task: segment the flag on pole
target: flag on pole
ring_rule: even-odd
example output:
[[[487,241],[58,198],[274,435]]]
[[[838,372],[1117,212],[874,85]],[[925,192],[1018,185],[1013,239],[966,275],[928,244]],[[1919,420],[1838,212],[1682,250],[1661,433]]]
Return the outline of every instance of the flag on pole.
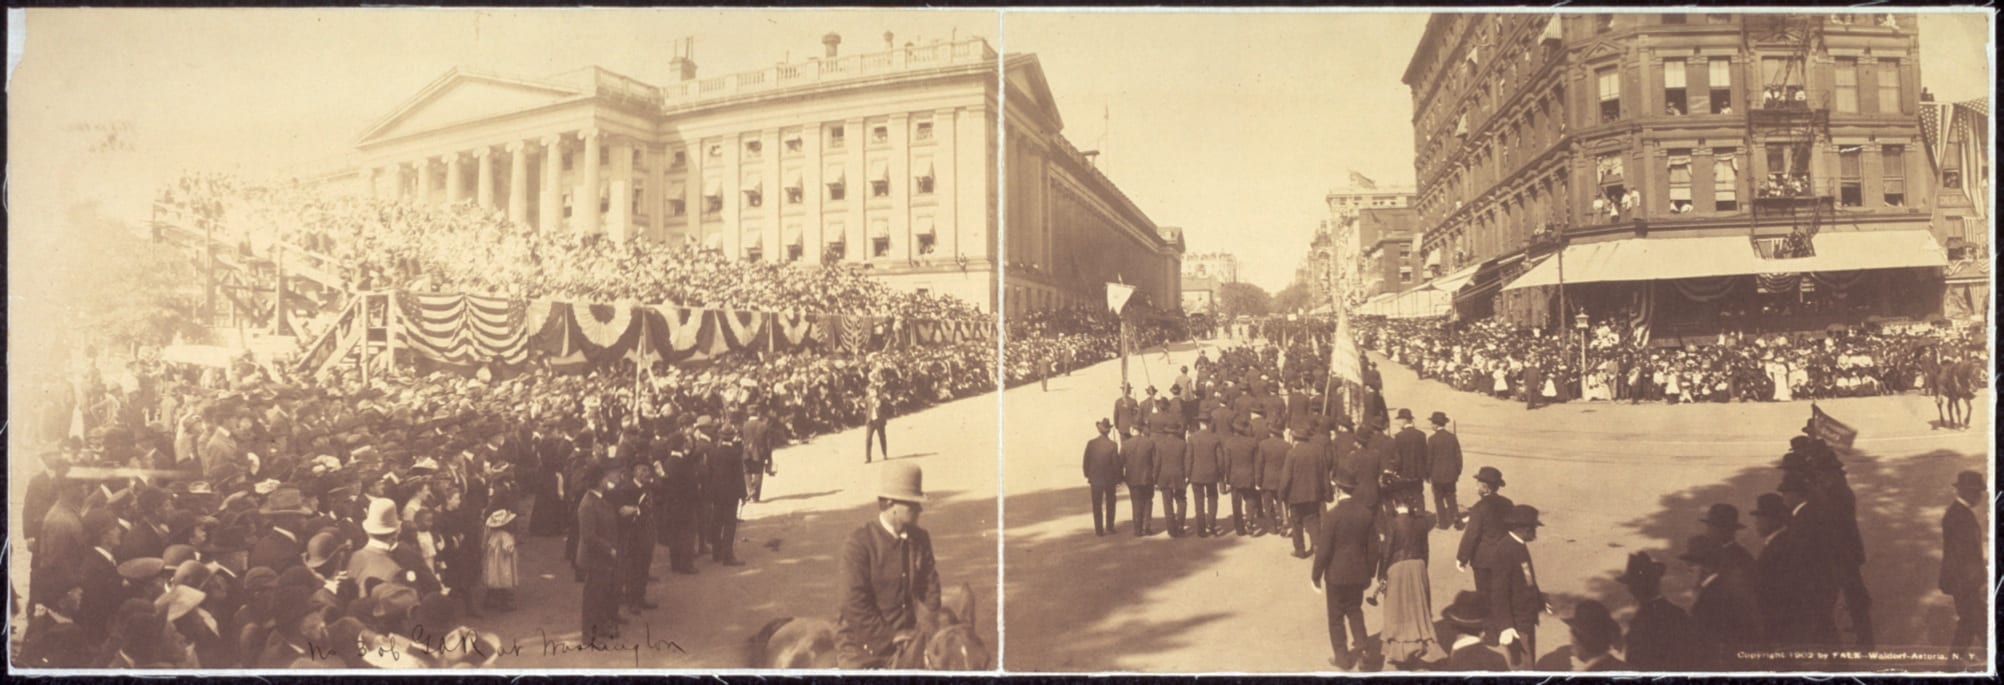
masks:
[[[1812,415],[1806,430],[1812,436],[1822,440],[1828,444],[1851,448],[1857,436],[1857,430],[1831,416],[1812,403]]]
[[[1348,322],[1347,312],[1340,314],[1331,343],[1330,371],[1332,376],[1354,383],[1363,383],[1360,365],[1360,356]]]
[[[1119,314],[1135,291],[1134,286],[1121,283],[1107,283],[1107,303],[1112,313]]]

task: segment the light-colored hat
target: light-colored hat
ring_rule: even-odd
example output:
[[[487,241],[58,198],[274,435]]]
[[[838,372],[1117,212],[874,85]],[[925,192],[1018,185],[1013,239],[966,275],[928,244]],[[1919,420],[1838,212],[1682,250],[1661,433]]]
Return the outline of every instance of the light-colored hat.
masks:
[[[887,464],[883,470],[878,495],[881,498],[914,503],[923,503],[925,499],[922,486],[922,470],[916,464]]]
[[[362,523],[363,531],[370,535],[392,535],[400,532],[401,522],[397,515],[395,502],[388,499],[371,499],[366,516]]]
[[[206,593],[196,588],[185,585],[176,585],[153,602],[157,611],[164,612],[166,621],[170,623],[184,617],[202,603],[206,598]]]
[[[504,509],[493,511],[486,520],[486,526],[490,528],[498,528],[506,525],[515,519],[516,515],[511,511]]]

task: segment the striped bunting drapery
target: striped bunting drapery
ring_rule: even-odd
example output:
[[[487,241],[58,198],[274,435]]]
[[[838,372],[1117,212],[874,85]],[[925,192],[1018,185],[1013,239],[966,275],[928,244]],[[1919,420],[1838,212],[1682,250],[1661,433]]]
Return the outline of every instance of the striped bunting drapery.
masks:
[[[502,298],[459,294],[407,294],[399,299],[405,341],[420,355],[430,360],[454,364],[473,364],[491,362],[512,365],[526,361],[529,349],[528,320],[530,306],[525,303]]]
[[[403,326],[399,334],[416,353],[430,362],[458,367],[488,364],[517,365],[538,357],[559,365],[604,364],[624,359],[648,359],[672,363],[702,360],[734,352],[789,352],[805,350],[857,354],[913,345],[956,344],[992,340],[992,326],[977,321],[703,309],[666,305],[640,305],[630,301],[607,304],[542,299],[527,301],[468,294],[404,293],[397,299]]]

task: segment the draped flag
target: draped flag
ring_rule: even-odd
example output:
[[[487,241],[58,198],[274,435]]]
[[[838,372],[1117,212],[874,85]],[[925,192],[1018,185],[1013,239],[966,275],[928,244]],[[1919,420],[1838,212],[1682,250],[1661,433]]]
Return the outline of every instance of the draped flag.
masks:
[[[1339,315],[1334,335],[1331,342],[1330,372],[1332,376],[1345,381],[1361,384],[1363,380],[1361,372],[1361,360],[1346,313]]]
[[[402,328],[403,338],[417,354],[433,361],[455,364],[476,364],[494,362],[513,365],[526,361],[529,347],[527,303],[503,298],[457,294],[421,294],[407,293],[398,299],[400,312],[405,324]]]
[[[1857,436],[1857,430],[1827,414],[1812,402],[1812,415],[1806,430],[1809,434],[1829,444],[1851,448]]]
[[[1633,309],[1629,323],[1633,339],[1637,348],[1647,347],[1651,336],[1655,295],[1653,282],[1646,282],[1641,289],[1637,291],[1637,302]]]

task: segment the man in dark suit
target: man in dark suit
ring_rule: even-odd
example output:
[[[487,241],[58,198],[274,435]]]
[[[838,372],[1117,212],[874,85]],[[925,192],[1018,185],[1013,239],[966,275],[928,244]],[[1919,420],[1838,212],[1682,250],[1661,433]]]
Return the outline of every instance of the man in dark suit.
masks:
[[[1840,593],[1840,572],[1850,555],[1839,516],[1828,500],[1822,499],[1807,475],[1786,472],[1776,490],[1790,511],[1784,536],[1793,538],[1801,544],[1790,549],[1793,569],[1799,580],[1795,585],[1801,592],[1801,638],[1817,645],[1833,645],[1837,643],[1838,633],[1834,617]]]
[[[624,473],[617,466],[606,466],[594,475],[592,487],[580,501],[578,515],[579,547],[576,560],[585,577],[582,602],[582,634],[587,639],[594,637],[609,638],[618,635],[618,625],[625,621],[618,614],[619,513],[617,504],[610,497]]]
[[[1304,540],[1304,535],[1319,535],[1319,522],[1323,502],[1328,493],[1332,479],[1332,469],[1327,459],[1327,452],[1314,443],[1312,434],[1320,419],[1311,419],[1309,428],[1295,435],[1295,443],[1287,453],[1280,493],[1290,510],[1292,520],[1291,533],[1295,558],[1307,558],[1313,556]]]
[[[118,572],[118,562],[113,552],[119,545],[123,532],[110,512],[101,507],[90,511],[82,517],[84,534],[92,546],[79,557],[80,567],[73,570],[81,580],[82,596],[74,618],[81,635],[106,636],[112,617],[125,597],[123,577]]]
[[[704,496],[710,508],[708,514],[709,531],[705,537],[711,546],[712,559],[725,566],[739,566],[744,564],[734,556],[734,547],[738,518],[738,508],[745,496],[744,467],[742,448],[719,443],[712,443],[703,448],[703,484]],[[705,415],[697,420],[698,431],[708,431],[714,423]]]
[[[272,523],[271,531],[253,545],[249,555],[248,566],[253,568],[263,566],[281,573],[292,566],[302,564],[303,543],[299,529],[314,512],[306,508],[300,491],[293,488],[282,488],[273,492],[259,512]]]
[[[1261,437],[1258,449],[1259,471],[1259,487],[1263,517],[1261,521],[1262,530],[1284,535],[1286,512],[1281,490],[1286,472],[1286,459],[1291,447],[1281,436],[1282,429],[1276,424],[1268,428],[1269,432]]]
[[[753,403],[754,411],[743,423],[741,429],[747,473],[747,487],[751,501],[758,502],[762,500],[762,484],[766,476],[776,476],[776,467],[772,460],[775,444],[778,440],[773,425],[765,416],[760,403]]]
[[[1985,600],[1989,588],[1986,581],[1981,520],[1974,511],[1975,504],[1984,500],[1986,484],[1978,471],[1965,471],[1960,473],[1954,485],[1955,499],[1945,510],[1941,523],[1943,539],[1942,565],[1938,582],[1938,588],[1953,598],[1958,620],[1950,645],[1951,658],[1964,660],[1974,658],[1970,650],[1973,641],[1983,632],[1986,615]]]
[[[1209,415],[1200,414],[1197,419],[1198,428],[1187,440],[1190,456],[1188,476],[1191,482],[1199,538],[1221,533],[1217,527],[1218,485],[1226,476],[1228,464],[1224,448],[1225,440],[1213,430],[1213,422]]]
[[[1123,442],[1121,449],[1124,476],[1129,490],[1134,533],[1137,538],[1152,534],[1150,527],[1152,517],[1154,486],[1157,474],[1157,466],[1154,451],[1154,442],[1147,438],[1138,436]]]
[[[1358,427],[1354,434],[1357,447],[1338,468],[1352,476],[1357,484],[1354,496],[1362,501],[1366,506],[1374,509],[1378,507],[1381,499],[1380,490],[1385,463],[1392,458],[1393,443],[1377,425],[1368,421]]]
[[[1524,670],[1537,658],[1536,629],[1540,614],[1550,609],[1540,588],[1535,568],[1527,544],[1535,540],[1537,528],[1542,526],[1537,509],[1527,505],[1515,505],[1504,522],[1509,532],[1495,544],[1492,590],[1489,594],[1490,628],[1497,633],[1511,670]]]
[[[1519,387],[1527,410],[1533,410],[1538,408],[1542,400],[1542,390],[1544,377],[1543,372],[1534,361],[1525,363],[1522,373],[1523,384]]]
[[[1767,647],[1784,649],[1818,641],[1821,631],[1808,624],[1814,620],[1818,577],[1827,575],[1817,562],[1813,543],[1805,533],[1792,527],[1790,512],[1781,495],[1767,492],[1758,498],[1756,508],[1751,512],[1757,532],[1766,538],[1755,566],[1753,590],[1761,616],[1762,632]],[[1830,621],[1827,607],[1821,613],[1823,622]]]
[[[1423,484],[1430,479],[1428,444],[1427,437],[1414,426],[1414,416],[1409,408],[1400,408],[1396,416],[1400,429],[1392,439],[1394,458],[1388,466],[1398,497],[1414,509],[1424,509],[1424,499]]]
[[[1145,395],[1138,403],[1134,429],[1137,436],[1146,439],[1153,435],[1151,429],[1154,415],[1158,407],[1158,390],[1152,385],[1145,388]]]
[[[663,526],[672,572],[684,574],[697,574],[694,559],[697,553],[697,510],[702,506],[701,454],[696,451],[698,445],[685,437],[669,446],[663,464],[663,476],[661,489]]]
[[[1448,654],[1445,660],[1433,665],[1432,670],[1446,672],[1497,672],[1506,670],[1509,666],[1503,655],[1485,644],[1482,637],[1487,623],[1488,609],[1482,597],[1475,592],[1464,591],[1457,594],[1452,602],[1442,613],[1442,624],[1447,630],[1439,635]]]
[[[1122,461],[1119,445],[1108,437],[1114,423],[1102,417],[1095,425],[1099,435],[1088,442],[1084,450],[1082,470],[1090,489],[1092,512],[1096,536],[1102,536],[1114,531],[1117,524],[1117,500],[1116,489],[1122,479]]]
[[[1181,431],[1173,422],[1164,421],[1155,437],[1154,455],[1157,467],[1156,488],[1161,495],[1168,532],[1172,538],[1185,535],[1184,525],[1187,514],[1188,475],[1191,457],[1187,443],[1181,436]],[[1158,419],[1167,416],[1168,412],[1161,412],[1156,415]]]
[[[1325,594],[1329,633],[1333,655],[1329,663],[1346,671],[1358,665],[1357,651],[1362,648],[1368,637],[1362,610],[1363,592],[1374,576],[1377,552],[1375,510],[1348,495],[1356,484],[1350,474],[1339,474],[1334,485],[1343,494],[1329,516],[1323,521],[1318,546],[1311,569],[1311,583]],[[1353,649],[1349,639],[1353,634],[1358,645]]]
[[[622,597],[628,609],[637,613],[641,610],[659,608],[646,598],[654,550],[659,541],[658,518],[660,486],[656,478],[652,456],[660,447],[659,440],[650,440],[650,446],[642,448],[629,463],[629,480],[623,484],[624,494],[620,497],[623,528],[621,538],[620,564],[622,571]]]
[[[1287,427],[1291,435],[1302,435],[1312,430],[1316,415],[1311,406],[1311,398],[1304,386],[1298,386],[1290,391],[1286,399],[1287,411]]]
[[[1734,670],[1747,664],[1734,656],[1737,652],[1759,646],[1759,617],[1755,609],[1756,603],[1745,573],[1727,573],[1728,557],[1725,544],[1712,534],[1693,536],[1680,558],[1696,566],[1698,578],[1697,596],[1691,611],[1693,641],[1689,650],[1694,670]]]
[[[1574,670],[1579,672],[1644,671],[1657,670],[1625,662],[1612,654],[1613,647],[1622,642],[1621,626],[1612,617],[1604,604],[1594,600],[1584,600],[1575,607],[1573,616],[1564,620],[1568,626]]]
[[[1456,486],[1463,470],[1463,459],[1458,437],[1446,429],[1449,419],[1443,412],[1436,411],[1428,418],[1434,432],[1425,440],[1428,458],[1427,474],[1432,486],[1433,500],[1438,514],[1437,527],[1444,531],[1450,526],[1460,529],[1464,526],[1459,517],[1460,512],[1456,495]]]
[[[1638,671],[1663,672],[1700,670],[1691,657],[1691,649],[1697,641],[1690,618],[1683,609],[1662,596],[1661,581],[1666,567],[1643,552],[1634,552],[1629,556],[1626,570],[1616,581],[1627,587],[1638,606],[1630,622],[1625,642],[1624,657]]]
[[[1258,477],[1258,440],[1248,433],[1249,426],[1246,421],[1234,418],[1232,426],[1234,431],[1223,441],[1227,465],[1227,485],[1233,508],[1232,520],[1236,536],[1245,536],[1258,529],[1258,522],[1263,516],[1257,489]]]
[[[1113,410],[1113,423],[1119,434],[1120,440],[1124,442],[1133,435],[1133,431],[1139,422],[1139,408],[1137,402],[1133,396],[1132,386],[1126,383],[1121,383],[1122,396],[1116,400]]]
[[[1478,482],[1479,499],[1468,509],[1467,524],[1456,553],[1457,565],[1462,571],[1473,567],[1476,590],[1486,601],[1491,597],[1493,587],[1492,572],[1496,565],[1496,548],[1509,533],[1505,521],[1515,504],[1499,492],[1505,483],[1499,469],[1487,466],[1479,469],[1474,479]]]

